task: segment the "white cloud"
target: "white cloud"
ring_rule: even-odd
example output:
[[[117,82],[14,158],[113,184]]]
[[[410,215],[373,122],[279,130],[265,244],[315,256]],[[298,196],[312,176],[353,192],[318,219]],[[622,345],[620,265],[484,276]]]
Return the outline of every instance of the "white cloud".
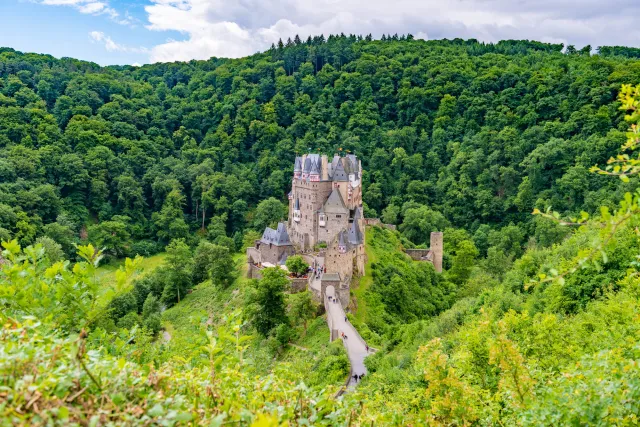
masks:
[[[148,51],[145,47],[132,47],[116,43],[109,36],[102,32],[98,31],[93,31],[89,33],[91,41],[103,44],[106,50],[110,52],[140,53],[147,53]]]
[[[74,8],[80,12],[80,13],[94,15],[105,15],[115,22],[124,25],[132,25],[133,19],[127,14],[126,18],[121,18],[119,13],[114,8],[110,7],[107,0],[33,0],[42,5],[59,6],[69,6]]]
[[[377,37],[384,33],[411,33],[420,38],[473,38],[493,42],[503,39],[527,39],[583,45],[640,44],[640,33],[633,17],[640,15],[640,4],[635,0],[582,0],[578,6],[574,0],[393,0],[150,0],[152,4],[144,8],[149,16],[147,28],[156,31],[177,31],[185,35],[183,40],[170,40],[153,48],[149,57],[153,61],[204,59],[214,56],[239,57],[264,49],[281,38],[285,40],[297,34],[304,38],[311,35],[338,33],[372,34]],[[67,2],[75,0],[42,0],[47,1]]]

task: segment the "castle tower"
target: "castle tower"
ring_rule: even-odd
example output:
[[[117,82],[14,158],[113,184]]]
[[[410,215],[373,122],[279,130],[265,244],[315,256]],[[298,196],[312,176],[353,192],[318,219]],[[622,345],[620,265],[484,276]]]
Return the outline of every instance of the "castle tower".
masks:
[[[443,253],[443,232],[432,232],[430,236],[430,250],[433,255],[433,262],[434,268],[437,273],[442,273]]]

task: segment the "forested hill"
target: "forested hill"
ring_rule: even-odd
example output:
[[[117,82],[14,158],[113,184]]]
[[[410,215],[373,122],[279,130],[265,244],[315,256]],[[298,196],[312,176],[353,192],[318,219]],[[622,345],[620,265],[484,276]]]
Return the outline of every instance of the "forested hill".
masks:
[[[515,224],[519,230],[517,245],[524,245],[529,234],[545,245],[555,241],[529,214],[535,206],[569,212],[595,209],[619,199],[626,183],[595,181],[588,168],[609,158],[623,142],[625,128],[616,98],[620,84],[640,81],[640,65],[632,48],[603,47],[599,56],[556,45],[518,40],[485,45],[474,40],[426,41],[394,36],[375,41],[350,35],[292,41],[251,57],[142,66],[100,67],[92,63],[0,49],[0,239],[15,236],[24,247],[43,233],[59,242],[70,256],[74,251],[72,244],[88,228],[90,238],[116,255],[153,252],[173,238],[186,237],[204,225],[211,237],[240,248],[242,235],[250,228],[257,230],[285,214],[284,207],[295,153],[309,150],[354,152],[364,161],[365,213],[399,225],[405,236],[417,244],[424,243],[429,230],[451,225],[481,232],[475,242],[483,254],[487,250],[482,235]]]

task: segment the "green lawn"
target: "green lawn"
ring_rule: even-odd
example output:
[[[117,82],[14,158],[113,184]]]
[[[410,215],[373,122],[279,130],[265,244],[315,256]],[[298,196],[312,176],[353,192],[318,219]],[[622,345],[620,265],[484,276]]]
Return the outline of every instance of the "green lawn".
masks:
[[[103,285],[107,286],[114,285],[116,280],[115,273],[124,263],[124,260],[118,260],[118,261],[99,266],[96,275],[97,279],[101,281]],[[153,270],[162,265],[166,257],[166,253],[160,253],[149,257],[144,257],[138,271],[134,276],[130,278],[128,284],[131,283],[134,278],[139,277]]]

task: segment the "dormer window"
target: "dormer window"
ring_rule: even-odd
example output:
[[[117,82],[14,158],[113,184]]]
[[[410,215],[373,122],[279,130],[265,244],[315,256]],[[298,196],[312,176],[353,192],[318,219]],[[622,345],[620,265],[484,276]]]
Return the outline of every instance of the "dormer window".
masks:
[[[326,218],[325,214],[319,214],[319,226],[324,227],[326,224]]]

